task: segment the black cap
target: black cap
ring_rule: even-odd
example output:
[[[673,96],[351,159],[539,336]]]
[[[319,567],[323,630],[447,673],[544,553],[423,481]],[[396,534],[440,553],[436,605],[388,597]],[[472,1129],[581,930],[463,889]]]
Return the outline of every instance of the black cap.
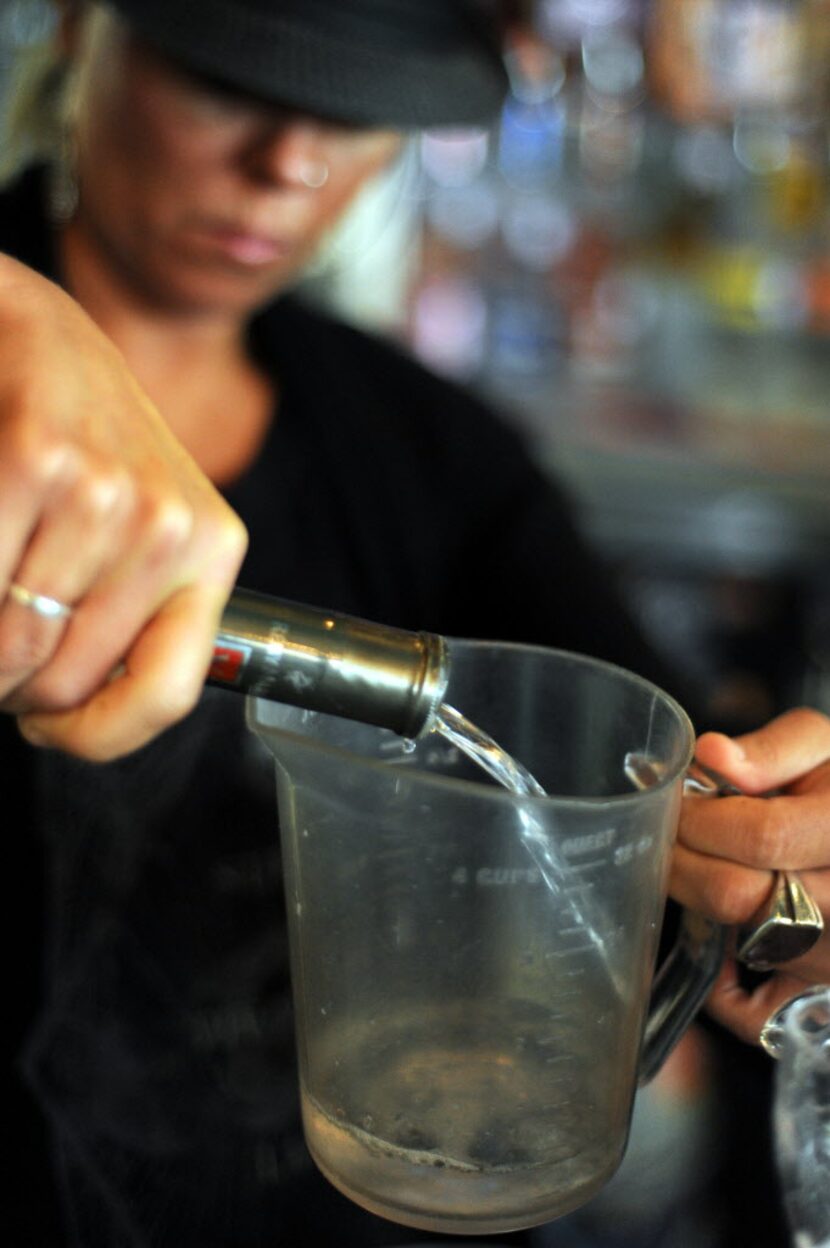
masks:
[[[109,0],[139,36],[184,65],[260,97],[314,113],[361,124],[407,127],[484,124],[495,116],[508,87],[497,35],[497,0]]]

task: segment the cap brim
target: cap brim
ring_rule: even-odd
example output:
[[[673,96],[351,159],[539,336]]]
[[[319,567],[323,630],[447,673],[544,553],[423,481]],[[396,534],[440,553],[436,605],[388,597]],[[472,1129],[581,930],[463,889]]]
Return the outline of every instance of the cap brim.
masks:
[[[184,65],[265,99],[357,124],[414,128],[434,126],[487,124],[496,115],[507,90],[506,73],[497,49],[473,42],[431,49],[381,46],[345,38],[342,31],[331,32],[280,12],[244,11],[223,0],[111,0],[137,34]]]

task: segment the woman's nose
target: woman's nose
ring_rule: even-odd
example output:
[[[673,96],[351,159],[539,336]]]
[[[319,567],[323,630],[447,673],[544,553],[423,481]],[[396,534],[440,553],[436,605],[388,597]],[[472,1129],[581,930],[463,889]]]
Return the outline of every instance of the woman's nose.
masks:
[[[248,168],[261,181],[267,181],[275,187],[314,190],[322,188],[329,179],[330,167],[326,155],[325,139],[320,127],[306,121],[280,120],[258,135],[248,154]]]

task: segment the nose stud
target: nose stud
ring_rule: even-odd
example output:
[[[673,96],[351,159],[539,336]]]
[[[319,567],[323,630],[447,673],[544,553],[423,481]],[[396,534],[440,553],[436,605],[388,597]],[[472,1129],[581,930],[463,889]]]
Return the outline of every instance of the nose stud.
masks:
[[[309,189],[321,189],[328,180],[330,171],[327,162],[323,161],[308,160],[303,163],[299,170],[298,177],[303,186]]]

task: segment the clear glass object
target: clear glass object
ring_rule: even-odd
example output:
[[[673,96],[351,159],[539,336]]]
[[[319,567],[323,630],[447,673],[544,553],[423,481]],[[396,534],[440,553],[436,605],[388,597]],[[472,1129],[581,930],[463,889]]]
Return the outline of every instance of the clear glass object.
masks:
[[[779,1059],[774,1110],[775,1138],[780,1176],[795,1248],[830,1248],[830,985],[819,985],[786,1005],[766,1026],[762,1041],[769,1052]]]
[[[433,733],[410,743],[386,729],[264,700],[249,701],[249,723],[275,755],[304,1122],[308,1145],[323,1174],[356,1202],[395,1221],[436,1232],[482,1234],[541,1223],[581,1205],[612,1176],[624,1152],[637,1082],[645,1067],[644,1036],[669,1005],[648,1006],[671,848],[694,733],[682,709],[659,689],[621,669],[570,654],[522,646],[450,641],[448,700],[527,767],[551,797],[520,797],[493,785],[452,743]],[[631,788],[624,761],[633,750],[654,759],[660,778],[641,792]]]

